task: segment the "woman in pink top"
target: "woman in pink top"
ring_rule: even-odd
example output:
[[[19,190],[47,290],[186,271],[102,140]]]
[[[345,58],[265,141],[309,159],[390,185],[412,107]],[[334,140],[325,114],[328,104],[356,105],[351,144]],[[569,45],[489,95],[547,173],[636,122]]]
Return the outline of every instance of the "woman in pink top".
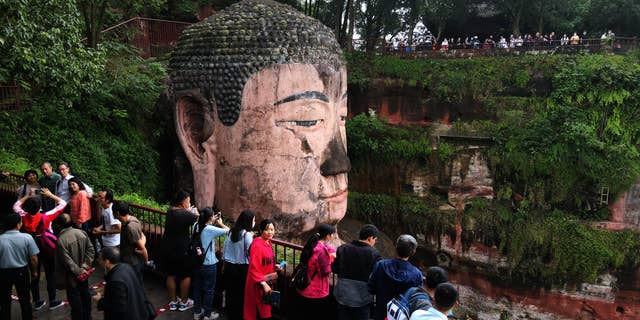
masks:
[[[69,202],[70,214],[72,220],[76,227],[84,229],[89,235],[91,214],[91,208],[88,194],[85,190],[85,185],[78,177],[74,177],[69,180],[69,188],[71,195]]]
[[[331,264],[335,258],[336,254],[336,250],[328,244],[334,237],[336,230],[332,225],[326,224],[320,224],[316,234],[312,235],[307,241],[302,251],[300,259],[300,264],[308,264],[307,275],[310,285],[303,290],[297,290],[299,297],[299,303],[295,303],[296,315],[295,319],[322,319],[324,320],[333,318],[327,312],[330,308],[328,299],[329,291],[329,282],[331,271]]]

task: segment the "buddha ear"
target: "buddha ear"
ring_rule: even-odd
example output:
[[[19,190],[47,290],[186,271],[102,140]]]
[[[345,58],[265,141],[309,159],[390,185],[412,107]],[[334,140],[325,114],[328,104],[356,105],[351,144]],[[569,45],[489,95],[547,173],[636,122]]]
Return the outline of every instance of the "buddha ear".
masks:
[[[215,128],[214,123],[216,108],[215,99],[208,100],[203,97],[199,90],[190,90],[176,93],[175,108],[175,126],[178,139],[191,165],[193,175],[195,202],[199,207],[212,206],[215,198],[216,174],[217,163],[216,158],[217,146],[214,132]]]
[[[211,102],[204,98],[198,90],[178,92],[175,105],[175,126],[177,135],[181,145],[190,162],[193,167],[210,162],[215,152],[215,139],[211,139],[214,131],[215,103],[213,100]]]

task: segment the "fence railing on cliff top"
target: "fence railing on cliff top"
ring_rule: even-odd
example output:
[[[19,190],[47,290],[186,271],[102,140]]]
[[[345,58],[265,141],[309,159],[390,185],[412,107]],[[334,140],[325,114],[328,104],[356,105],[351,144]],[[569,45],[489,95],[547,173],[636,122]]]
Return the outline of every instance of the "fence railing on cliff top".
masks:
[[[164,211],[128,202],[129,206],[130,214],[136,217],[141,223],[143,227],[143,231],[147,240],[147,246],[150,260],[157,260],[161,252],[161,241],[164,231],[164,227],[166,212]],[[303,247],[297,244],[276,239],[272,239],[272,245],[277,261],[287,260],[282,277],[277,280],[276,290],[280,290],[282,299],[279,309],[283,310],[290,307],[289,304],[294,293],[294,289],[289,288],[288,284],[292,273],[295,268],[299,263],[299,258]],[[5,178],[0,181],[0,193],[17,197],[17,189],[25,183],[24,176],[17,174],[11,173]],[[91,199],[92,217],[101,217],[100,208],[96,200]],[[216,242],[216,254],[220,255],[223,249],[224,237],[219,237]],[[335,277],[333,277],[332,284],[335,283]],[[279,312],[277,308],[275,312]]]
[[[140,56],[143,58],[155,57],[164,55],[170,53],[177,44],[180,35],[184,28],[192,24],[187,22],[176,21],[139,17],[135,17],[127,20],[106,29],[101,32],[103,37],[132,45],[140,50]]]

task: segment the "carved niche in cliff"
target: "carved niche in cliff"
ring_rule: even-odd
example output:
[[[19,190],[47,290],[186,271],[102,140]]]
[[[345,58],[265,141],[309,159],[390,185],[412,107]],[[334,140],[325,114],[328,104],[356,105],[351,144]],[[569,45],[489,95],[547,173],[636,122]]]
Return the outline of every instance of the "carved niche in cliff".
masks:
[[[170,62],[169,98],[173,107],[175,127],[179,142],[192,168],[195,199],[199,206],[217,205],[225,215],[234,218],[244,209],[254,210],[260,219],[273,218],[281,236],[294,237],[313,228],[319,223],[337,224],[345,215],[347,199],[347,173],[351,167],[346,152],[345,118],[347,114],[346,71],[340,48],[331,30],[289,6],[268,0],[247,0],[233,5],[184,31]]]

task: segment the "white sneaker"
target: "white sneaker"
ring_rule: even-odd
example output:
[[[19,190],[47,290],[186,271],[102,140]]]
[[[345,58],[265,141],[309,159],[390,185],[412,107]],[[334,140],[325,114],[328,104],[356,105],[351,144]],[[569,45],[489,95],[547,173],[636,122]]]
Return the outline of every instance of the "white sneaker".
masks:
[[[178,311],[185,311],[190,309],[193,308],[194,304],[194,301],[190,298],[188,298],[186,302],[180,302],[178,306]]]
[[[212,311],[209,317],[205,316],[203,320],[213,320],[218,319],[220,315],[218,315],[220,314]]]
[[[194,313],[193,319],[196,320],[200,320],[202,319],[204,314],[204,310],[201,309],[199,313],[198,314],[195,310]]]

